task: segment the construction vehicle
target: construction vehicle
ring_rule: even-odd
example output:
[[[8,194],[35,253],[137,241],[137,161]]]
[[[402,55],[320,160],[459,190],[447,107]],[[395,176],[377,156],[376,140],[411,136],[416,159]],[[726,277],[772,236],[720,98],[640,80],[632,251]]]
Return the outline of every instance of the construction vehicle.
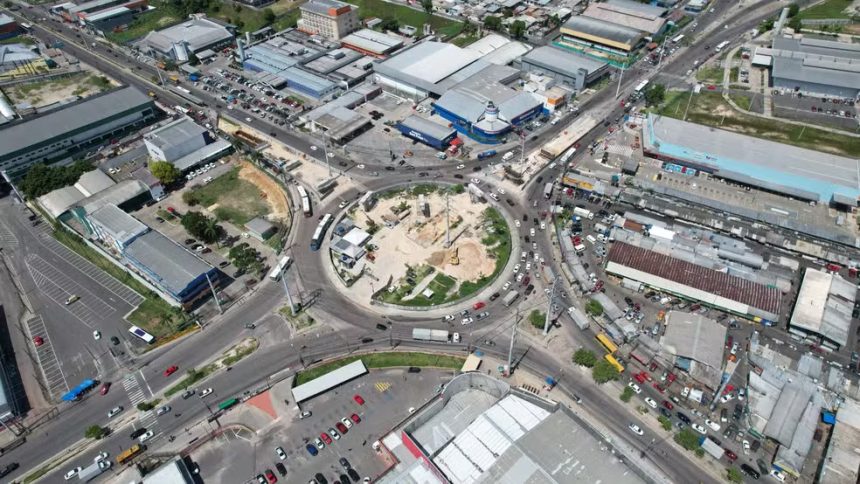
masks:
[[[459,265],[458,248],[455,248],[450,252],[449,257],[449,264],[454,265]]]

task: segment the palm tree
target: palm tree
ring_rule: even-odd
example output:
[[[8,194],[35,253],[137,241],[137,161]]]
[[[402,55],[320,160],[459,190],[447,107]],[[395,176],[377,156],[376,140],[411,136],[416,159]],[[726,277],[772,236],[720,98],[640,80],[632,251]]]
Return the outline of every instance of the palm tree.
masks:
[[[208,243],[217,242],[220,237],[222,229],[215,219],[211,218],[207,218],[203,225],[201,230],[201,234]]]

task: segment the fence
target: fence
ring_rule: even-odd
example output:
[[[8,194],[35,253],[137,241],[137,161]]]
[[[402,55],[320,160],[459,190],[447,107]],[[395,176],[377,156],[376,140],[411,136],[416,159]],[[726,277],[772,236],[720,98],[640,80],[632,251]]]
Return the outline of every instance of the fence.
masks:
[[[800,23],[804,26],[812,26],[835,25],[847,25],[855,22],[850,19],[802,19]]]

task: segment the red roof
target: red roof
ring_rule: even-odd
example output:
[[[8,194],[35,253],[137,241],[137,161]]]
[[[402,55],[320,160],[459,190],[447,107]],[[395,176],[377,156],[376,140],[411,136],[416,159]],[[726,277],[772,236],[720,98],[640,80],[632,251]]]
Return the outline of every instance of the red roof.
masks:
[[[695,264],[621,242],[615,242],[608,253],[608,261],[697,289],[774,314],[779,314],[779,310],[781,295],[778,289],[770,287]]]

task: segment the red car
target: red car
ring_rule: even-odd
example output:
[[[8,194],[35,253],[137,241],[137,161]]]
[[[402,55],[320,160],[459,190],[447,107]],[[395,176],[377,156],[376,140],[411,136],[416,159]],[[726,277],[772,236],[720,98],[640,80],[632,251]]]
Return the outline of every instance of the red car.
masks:
[[[357,394],[355,394],[353,398],[356,403],[360,405],[364,405],[365,403],[364,399],[359,395]]]
[[[667,400],[663,400],[662,404],[663,406],[664,407],[669,410],[673,410],[674,406],[672,403]]]
[[[677,376],[670,372],[667,377],[667,381],[668,381],[671,383],[675,381]]]
[[[707,88],[708,90],[712,90],[710,91],[716,90],[716,86],[714,85],[708,85]]]
[[[110,382],[107,382],[103,383],[100,390],[100,394],[102,395],[106,395],[108,392],[111,386],[111,384]]]
[[[646,381],[646,376],[645,378],[644,372],[637,373],[639,374],[634,375],[634,377],[638,383],[642,384],[643,383]]]
[[[479,310],[485,307],[486,305],[484,302],[480,301],[478,302],[476,302],[473,306],[473,310]]]
[[[325,444],[329,445],[333,442],[331,438],[327,433],[324,432],[320,434],[320,438],[322,439]]]
[[[356,424],[361,422],[361,418],[356,414],[352,414],[350,418]]]
[[[44,343],[44,342],[43,338],[39,336],[35,336],[34,338],[33,336],[33,342],[36,347],[42,346]]]
[[[581,237],[577,236],[574,236],[573,239],[573,243],[575,246],[578,245],[582,244],[582,240]]]
[[[732,336],[728,336],[728,337],[726,340],[725,347],[726,349],[730,348],[733,344],[733,338]]]
[[[656,362],[652,362],[649,367],[650,371],[654,371],[658,368],[658,364]]]
[[[342,434],[346,434],[348,431],[347,427],[341,422],[337,422],[335,426],[340,433]]]
[[[277,481],[277,479],[273,472],[269,469],[266,469],[264,473],[265,478],[268,483],[269,484],[275,484]]]
[[[737,459],[737,455],[732,451],[728,449],[724,449],[725,453],[725,455],[730,462],[733,462]]]
[[[652,386],[662,394],[665,390],[661,385],[655,382]]]
[[[163,372],[163,375],[166,377],[170,376],[178,370],[178,366],[174,365],[172,365]]]

